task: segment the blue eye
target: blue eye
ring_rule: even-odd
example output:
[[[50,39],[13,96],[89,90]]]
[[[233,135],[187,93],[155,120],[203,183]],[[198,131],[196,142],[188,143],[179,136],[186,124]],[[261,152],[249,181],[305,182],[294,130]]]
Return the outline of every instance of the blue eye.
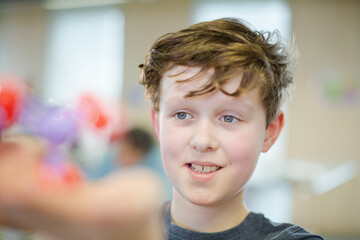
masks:
[[[179,112],[175,114],[175,117],[179,119],[183,120],[188,118],[188,114],[184,112]]]
[[[234,117],[229,115],[226,115],[222,117],[222,120],[226,123],[232,123],[238,120]]]

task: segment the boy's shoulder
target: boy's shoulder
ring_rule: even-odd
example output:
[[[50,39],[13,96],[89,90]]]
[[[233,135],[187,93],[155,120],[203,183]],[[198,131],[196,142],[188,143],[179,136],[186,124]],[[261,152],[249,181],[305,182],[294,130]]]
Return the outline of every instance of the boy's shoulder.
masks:
[[[222,240],[238,240],[236,239],[247,240],[261,239],[268,240],[297,240],[295,239],[319,240],[324,238],[310,233],[303,228],[299,226],[287,223],[276,223],[268,219],[262,214],[251,212],[248,215],[240,224],[230,229],[221,232],[211,233],[206,233],[194,231],[180,227],[173,222],[170,213],[170,203],[165,203],[162,209],[163,228],[166,239],[171,240]]]
[[[264,216],[263,214],[259,213],[250,212],[249,214],[242,223],[235,227],[247,234],[245,235],[240,235],[245,239],[258,239],[275,240],[282,239],[287,240],[306,239],[310,240],[323,239],[323,238],[317,235],[311,233],[306,230],[300,226],[288,223],[277,223],[272,221]]]

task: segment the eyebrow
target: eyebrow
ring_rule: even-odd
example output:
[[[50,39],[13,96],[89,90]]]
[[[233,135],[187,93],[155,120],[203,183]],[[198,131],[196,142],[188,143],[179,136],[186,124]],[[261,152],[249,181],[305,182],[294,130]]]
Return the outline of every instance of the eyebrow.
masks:
[[[249,102],[242,99],[243,100],[239,100],[238,97],[235,101],[235,97],[229,100],[226,100],[226,103],[227,105],[236,106],[243,108],[244,108],[249,111],[253,110],[254,108],[253,104],[249,103]]]
[[[247,110],[245,111],[250,111],[254,109],[254,106],[250,103],[247,101],[237,99],[236,100],[234,96],[232,99],[226,99],[225,102],[221,105],[228,105],[237,107]],[[197,96],[182,98],[175,96],[173,97],[171,97],[164,102],[167,106],[167,104],[175,105],[179,104],[180,105],[188,105],[192,98],[194,98]]]
[[[171,97],[164,102],[166,105],[169,104],[187,104],[185,103],[189,102],[188,98],[175,97]]]

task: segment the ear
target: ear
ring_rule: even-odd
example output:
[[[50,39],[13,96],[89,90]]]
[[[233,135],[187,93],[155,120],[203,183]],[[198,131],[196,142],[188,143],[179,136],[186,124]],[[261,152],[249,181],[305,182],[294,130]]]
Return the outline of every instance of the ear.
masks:
[[[152,107],[151,110],[152,123],[155,134],[159,140],[159,112],[154,110]]]
[[[264,142],[262,150],[262,152],[267,152],[275,142],[279,136],[283,127],[284,123],[284,114],[281,110],[280,112],[271,122],[266,131],[265,139]]]

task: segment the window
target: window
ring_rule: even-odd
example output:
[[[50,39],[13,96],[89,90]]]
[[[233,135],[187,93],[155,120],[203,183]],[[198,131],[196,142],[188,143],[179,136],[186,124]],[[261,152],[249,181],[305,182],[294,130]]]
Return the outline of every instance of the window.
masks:
[[[122,14],[119,10],[112,8],[84,8],[82,9],[72,9],[52,11],[49,27],[49,31],[45,71],[44,78],[44,95],[45,99],[52,99],[57,103],[62,104],[73,100],[83,91],[95,93],[97,96],[108,99],[118,99],[121,94],[123,78],[123,63],[124,19]]]
[[[94,7],[92,8],[81,8],[52,11],[50,19],[46,61],[44,77],[44,98],[60,105],[73,107],[82,93],[89,93],[93,95],[104,103],[116,104],[120,100],[123,82],[124,23],[124,17],[118,9],[111,7]],[[108,150],[109,132],[100,133],[92,131],[83,131],[78,138],[79,144],[75,153],[77,162],[82,166],[86,175],[93,178],[102,176],[102,168]],[[105,174],[110,169],[106,169]]]
[[[291,12],[290,8],[286,2],[277,0],[269,1],[243,1],[225,0],[221,1],[207,0],[197,0],[195,3],[195,9],[193,17],[193,23],[211,20],[226,17],[233,17],[242,19],[249,23],[257,29],[261,30],[272,31],[277,29],[281,32],[282,36],[286,38],[290,35],[291,27]]]

